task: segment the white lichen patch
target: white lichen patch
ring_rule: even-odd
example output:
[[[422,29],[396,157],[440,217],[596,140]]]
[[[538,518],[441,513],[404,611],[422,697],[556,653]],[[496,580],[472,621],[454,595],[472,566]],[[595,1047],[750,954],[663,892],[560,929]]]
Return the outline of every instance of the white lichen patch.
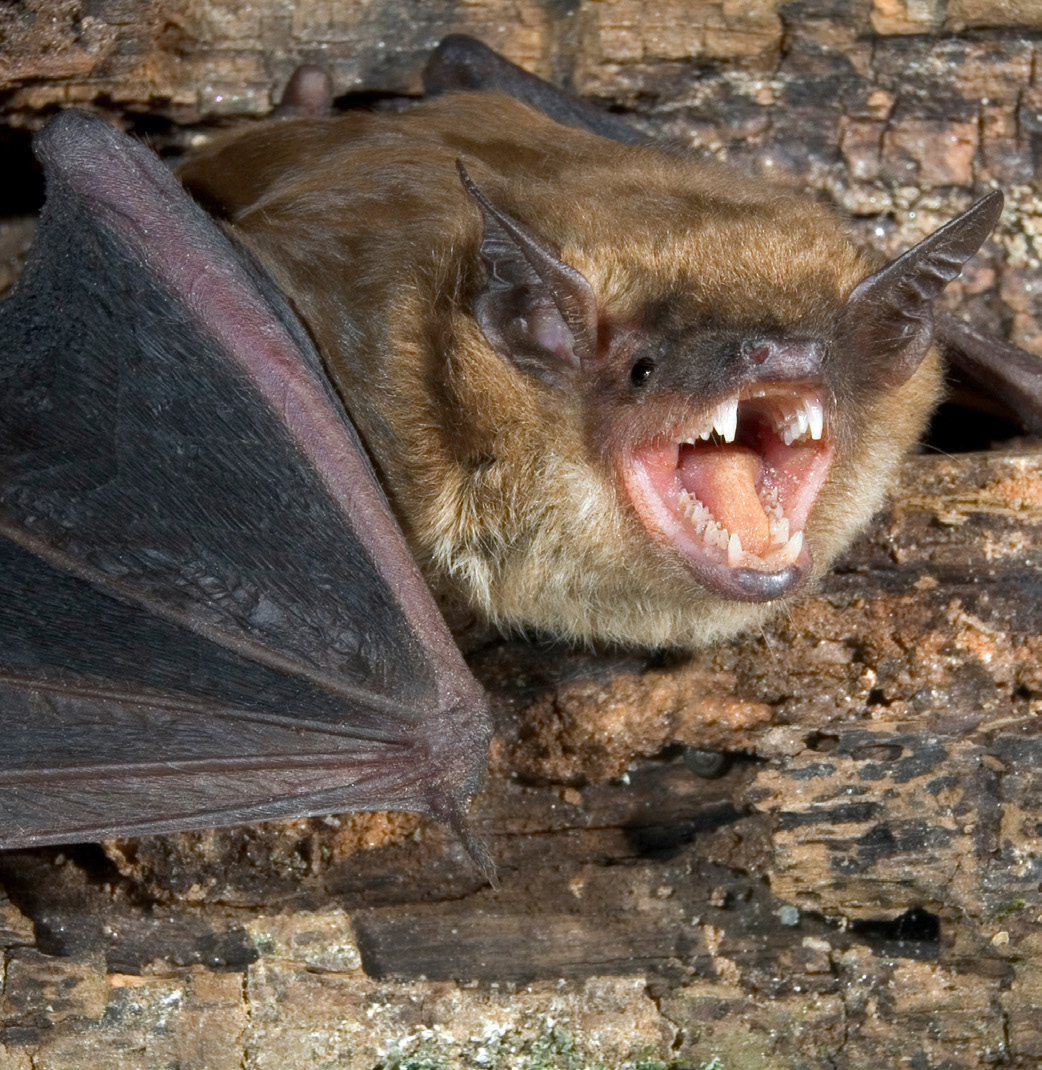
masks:
[[[581,982],[538,983],[530,986],[460,985],[449,982],[374,982],[359,970],[340,974],[321,972],[284,958],[263,956],[247,973],[246,1070],[279,1070],[288,1065],[306,1065],[312,1070],[472,1070],[666,1070],[676,1032],[648,996],[644,978],[597,977]],[[288,918],[278,936],[266,933],[273,949],[293,948],[288,926],[307,917]]]

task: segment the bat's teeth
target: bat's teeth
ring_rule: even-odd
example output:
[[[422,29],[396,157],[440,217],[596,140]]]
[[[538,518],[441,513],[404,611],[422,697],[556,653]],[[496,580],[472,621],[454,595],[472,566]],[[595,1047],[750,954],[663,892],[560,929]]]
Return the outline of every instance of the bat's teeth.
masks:
[[[712,514],[698,498],[688,492],[683,491],[680,498],[682,509],[685,516],[691,524],[694,531],[707,545],[722,549],[726,548],[728,535]]]
[[[680,496],[680,503],[684,515],[691,524],[694,531],[708,546],[724,551],[728,548],[729,537],[727,532],[702,502],[695,495],[683,490]]]
[[[822,438],[824,426],[824,412],[821,403],[816,399],[807,398],[804,402],[804,410],[808,422],[811,438],[818,441]]]
[[[761,490],[760,494],[761,504],[769,520],[781,520],[784,516],[777,487],[770,486]]]
[[[772,563],[784,567],[795,563],[802,549],[803,537],[802,531],[798,531],[791,536],[783,547],[772,556]]]
[[[704,441],[709,439],[712,433],[712,428],[709,426],[687,428],[679,433],[676,441],[680,445],[686,444],[693,446],[697,445],[699,441]]]
[[[816,397],[806,397],[798,400],[794,399],[787,403],[779,403],[773,410],[773,420],[775,431],[786,445],[791,445],[801,439],[808,437],[816,441],[823,437],[825,417],[823,403]]]
[[[744,550],[739,533],[727,531],[695,494],[681,490],[679,497],[680,508],[695,534],[709,547],[726,554],[726,565],[730,568],[748,567],[757,568],[769,567],[775,569],[787,567],[796,561],[802,549],[803,536],[801,531],[790,535],[790,521],[782,514],[776,489],[772,488],[764,493],[764,507],[769,519],[770,549],[763,556]]]
[[[710,512],[698,498],[684,490],[681,494],[681,503],[684,514],[694,527],[700,535],[709,524],[715,522]]]
[[[717,408],[712,417],[713,430],[717,432],[725,442],[733,442],[737,431],[738,409],[738,399],[735,397],[722,402]]]

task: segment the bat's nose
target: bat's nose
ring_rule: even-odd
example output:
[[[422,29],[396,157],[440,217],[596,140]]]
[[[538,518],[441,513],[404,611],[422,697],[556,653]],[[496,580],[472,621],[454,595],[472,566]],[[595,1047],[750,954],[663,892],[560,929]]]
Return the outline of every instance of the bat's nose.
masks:
[[[821,376],[828,353],[828,346],[818,339],[798,339],[769,336],[744,341],[739,348],[739,357],[750,381],[804,381],[817,379]]]

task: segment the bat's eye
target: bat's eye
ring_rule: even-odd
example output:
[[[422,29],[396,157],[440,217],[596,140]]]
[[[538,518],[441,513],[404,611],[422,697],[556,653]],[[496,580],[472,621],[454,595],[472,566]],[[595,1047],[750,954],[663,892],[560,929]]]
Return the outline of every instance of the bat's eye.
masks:
[[[630,377],[632,384],[639,387],[645,385],[650,379],[655,368],[655,363],[653,359],[649,358],[642,358],[636,362],[631,370]]]

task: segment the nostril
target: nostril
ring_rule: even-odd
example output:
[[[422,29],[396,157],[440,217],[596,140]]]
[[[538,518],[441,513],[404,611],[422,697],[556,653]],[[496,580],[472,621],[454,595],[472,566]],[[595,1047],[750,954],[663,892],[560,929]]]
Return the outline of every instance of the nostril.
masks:
[[[827,343],[819,339],[762,336],[758,338],[742,340],[739,349],[739,356],[746,369],[746,374],[779,381],[810,380],[821,378],[828,352]]]
[[[755,365],[760,365],[766,362],[770,356],[771,352],[771,347],[769,343],[756,343],[748,341],[743,341],[741,345],[741,354],[747,363]]]

